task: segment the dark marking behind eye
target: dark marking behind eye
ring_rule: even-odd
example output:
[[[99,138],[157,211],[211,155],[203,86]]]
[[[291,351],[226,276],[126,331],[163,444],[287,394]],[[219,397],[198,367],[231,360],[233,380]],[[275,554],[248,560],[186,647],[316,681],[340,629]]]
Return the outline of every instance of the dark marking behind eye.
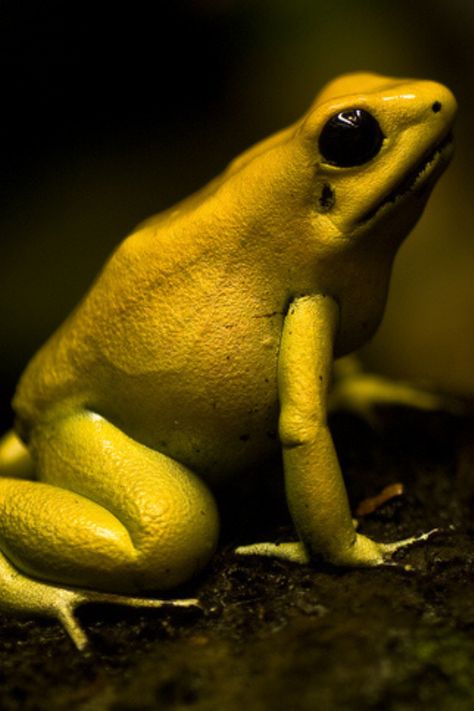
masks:
[[[323,186],[319,199],[319,203],[321,212],[327,212],[331,210],[334,206],[335,202],[335,195],[333,190],[329,184],[325,183]]]

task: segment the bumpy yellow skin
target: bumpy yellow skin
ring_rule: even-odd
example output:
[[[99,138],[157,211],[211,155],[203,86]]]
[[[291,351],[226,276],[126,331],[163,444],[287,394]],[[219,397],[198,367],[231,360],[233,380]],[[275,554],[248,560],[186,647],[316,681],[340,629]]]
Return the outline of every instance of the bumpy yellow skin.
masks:
[[[370,74],[341,76],[326,87],[299,121],[245,152],[203,190],[140,226],[117,249],[80,305],[33,359],[22,378],[15,397],[16,430],[28,451],[13,434],[6,437],[0,455],[0,550],[21,574],[22,586],[11,592],[11,607],[28,609],[28,582],[49,581],[46,589],[56,591],[67,585],[123,593],[170,589],[188,579],[211,558],[218,539],[218,517],[211,486],[282,448],[289,506],[302,543],[286,552],[290,558],[305,560],[319,553],[332,563],[352,566],[380,564],[388,548],[355,533],[340,469],[326,422],[327,398],[334,358],[360,347],[373,333],[382,318],[394,252],[420,216],[430,190],[449,159],[449,146],[430,155],[451,130],[456,101],[446,88],[434,82],[396,79]],[[377,156],[362,165],[341,168],[325,161],[318,148],[319,135],[331,115],[357,106],[377,119],[385,138]],[[415,167],[431,156],[415,179]]]

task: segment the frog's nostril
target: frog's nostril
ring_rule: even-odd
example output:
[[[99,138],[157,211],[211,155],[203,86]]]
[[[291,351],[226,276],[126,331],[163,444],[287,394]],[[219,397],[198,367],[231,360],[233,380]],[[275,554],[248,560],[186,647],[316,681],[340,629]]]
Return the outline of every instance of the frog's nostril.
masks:
[[[432,110],[434,113],[438,113],[442,108],[442,103],[438,101],[435,101],[432,105]]]

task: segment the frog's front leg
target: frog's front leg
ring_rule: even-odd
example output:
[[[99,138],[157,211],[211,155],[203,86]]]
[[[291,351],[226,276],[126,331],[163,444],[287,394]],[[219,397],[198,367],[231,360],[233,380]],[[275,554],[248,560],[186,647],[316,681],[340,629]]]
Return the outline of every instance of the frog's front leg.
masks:
[[[258,544],[237,549],[238,553],[275,555],[297,562],[304,562],[319,554],[334,565],[351,566],[371,566],[381,564],[397,547],[411,543],[413,539],[388,546],[377,543],[355,531],[342,474],[326,419],[328,391],[330,383],[334,344],[338,323],[338,306],[332,298],[319,295],[297,298],[291,305],[284,325],[279,360],[279,393],[281,410],[279,428],[283,454],[287,500],[301,543],[276,545]]]
[[[357,534],[354,528],[346,491],[335,449],[327,423],[327,397],[331,379],[334,343],[339,318],[338,307],[332,298],[319,295],[296,299],[290,307],[283,330],[279,361],[279,394],[281,407],[279,429],[283,452],[287,502],[299,536],[309,557],[320,555],[334,564],[347,565],[372,564],[381,560],[381,553],[373,542]]]
[[[201,481],[185,467],[165,456],[135,442],[102,417],[83,411],[41,424],[34,430],[30,446],[39,482],[0,477],[0,548],[6,558],[0,557],[0,609],[37,613],[59,617],[79,646],[84,644],[80,629],[72,618],[72,608],[89,600],[155,606],[167,603],[114,595],[118,593],[133,594],[169,589],[187,580],[207,563],[215,548],[218,535],[218,515],[213,497]],[[66,586],[77,586],[91,590],[73,590]]]

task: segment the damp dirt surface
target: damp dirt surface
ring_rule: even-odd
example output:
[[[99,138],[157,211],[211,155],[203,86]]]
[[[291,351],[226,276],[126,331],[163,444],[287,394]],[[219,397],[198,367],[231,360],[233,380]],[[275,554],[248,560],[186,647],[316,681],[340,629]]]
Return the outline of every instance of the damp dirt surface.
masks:
[[[472,514],[474,498],[474,417],[391,408],[380,411],[376,430],[350,415],[338,415],[331,424],[354,511],[358,505],[391,484],[402,483],[405,491],[360,517],[360,531],[380,540],[391,541],[436,528],[440,531],[429,540],[395,554],[396,566],[365,570],[333,569],[317,561],[309,568],[267,558],[239,557],[233,552],[235,546],[259,540],[294,540],[294,532],[284,505],[282,475],[277,462],[250,474],[220,502],[224,524],[220,549],[206,571],[178,594],[200,598],[203,610],[169,608],[151,611],[97,605],[82,608],[77,614],[91,641],[88,654],[79,654],[57,622],[0,616],[0,708],[5,709],[74,709],[122,711],[126,709],[269,710],[381,709],[385,710],[440,709],[474,709],[474,554]]]

